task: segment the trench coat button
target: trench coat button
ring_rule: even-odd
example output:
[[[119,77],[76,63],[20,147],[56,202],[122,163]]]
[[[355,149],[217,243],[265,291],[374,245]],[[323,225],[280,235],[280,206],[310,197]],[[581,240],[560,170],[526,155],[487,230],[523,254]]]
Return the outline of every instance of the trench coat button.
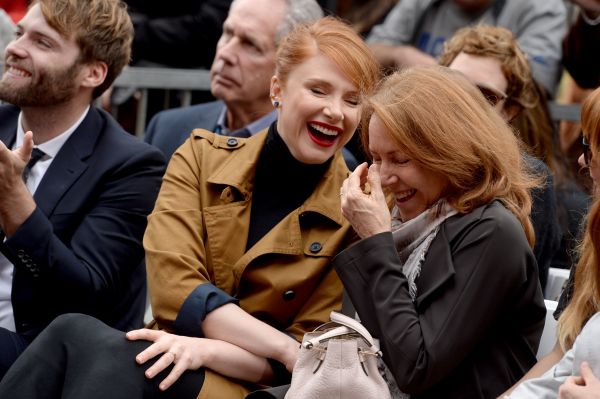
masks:
[[[234,147],[238,145],[238,142],[236,138],[229,138],[227,141],[227,145],[230,147]]]
[[[19,249],[21,250],[18,250],[18,253],[17,251],[19,259],[23,259],[24,255],[25,257],[25,251],[23,249]]]
[[[311,253],[315,253],[315,254],[319,252],[322,248],[322,247],[321,243],[317,242],[313,242],[310,246],[309,249]]]
[[[282,296],[285,301],[290,301],[294,299],[296,295],[295,291],[291,290],[287,290],[289,291],[284,292]]]

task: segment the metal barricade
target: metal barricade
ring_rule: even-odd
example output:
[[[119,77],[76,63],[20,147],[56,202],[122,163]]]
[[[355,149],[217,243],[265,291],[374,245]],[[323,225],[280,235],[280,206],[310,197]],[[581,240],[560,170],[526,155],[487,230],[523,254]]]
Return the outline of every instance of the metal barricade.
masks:
[[[140,96],[137,107],[135,135],[139,137],[143,136],[145,130],[148,104],[148,89],[176,90],[181,91],[181,106],[187,106],[191,105],[191,96],[193,90],[207,91],[210,90],[210,71],[202,69],[182,69],[147,67],[126,67],[115,81],[114,87],[134,88],[140,92]]]

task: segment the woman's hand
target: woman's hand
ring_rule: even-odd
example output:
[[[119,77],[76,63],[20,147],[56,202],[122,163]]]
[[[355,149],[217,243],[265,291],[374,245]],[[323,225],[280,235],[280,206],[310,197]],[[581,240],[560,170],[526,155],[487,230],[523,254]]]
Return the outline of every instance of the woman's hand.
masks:
[[[0,140],[0,228],[8,238],[16,231],[35,210],[36,204],[23,181],[22,176],[23,171],[31,156],[32,150],[34,145],[32,131],[25,132],[22,146],[12,151],[5,146]]]
[[[130,340],[146,340],[154,343],[136,356],[136,363],[142,364],[160,355],[160,358],[149,368],[145,372],[146,377],[150,379],[154,377],[173,363],[175,364],[172,370],[166,378],[159,384],[159,388],[163,391],[167,389],[187,370],[196,370],[202,366],[206,366],[209,361],[211,349],[207,339],[182,336],[172,334],[162,331],[146,329],[141,329],[128,332],[125,336]]]
[[[391,230],[391,218],[387,203],[381,186],[381,182],[379,170],[379,165],[374,164],[369,167],[365,162],[357,167],[353,173],[344,181],[340,192],[342,213],[351,224],[356,232],[362,239],[373,235]],[[367,183],[370,188],[367,192]]]
[[[581,376],[575,377],[569,377],[561,386],[559,390],[559,399],[600,399],[600,381],[594,375],[591,369],[587,363],[583,362],[580,369]]]

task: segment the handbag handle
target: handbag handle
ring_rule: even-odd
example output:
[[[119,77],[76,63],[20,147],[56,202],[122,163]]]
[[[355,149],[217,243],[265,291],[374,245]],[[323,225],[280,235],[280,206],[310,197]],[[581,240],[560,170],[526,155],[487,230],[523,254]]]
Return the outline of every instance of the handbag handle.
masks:
[[[328,331],[319,336],[313,338],[302,343],[302,346],[307,349],[311,349],[315,345],[332,338],[343,335],[355,333],[359,335],[369,346],[371,351],[376,355],[381,356],[379,348],[375,345],[374,340],[366,328],[356,320],[340,313],[332,311],[330,315],[330,318],[333,323],[340,324],[341,326]]]

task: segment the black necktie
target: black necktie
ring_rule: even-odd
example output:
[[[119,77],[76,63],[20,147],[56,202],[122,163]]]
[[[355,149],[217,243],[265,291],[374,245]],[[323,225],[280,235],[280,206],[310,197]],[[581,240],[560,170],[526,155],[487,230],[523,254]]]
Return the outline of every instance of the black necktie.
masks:
[[[33,148],[31,155],[31,157],[27,164],[23,170],[22,177],[24,182],[26,183],[29,176],[31,170],[36,163],[46,154],[42,151],[37,148]]]

